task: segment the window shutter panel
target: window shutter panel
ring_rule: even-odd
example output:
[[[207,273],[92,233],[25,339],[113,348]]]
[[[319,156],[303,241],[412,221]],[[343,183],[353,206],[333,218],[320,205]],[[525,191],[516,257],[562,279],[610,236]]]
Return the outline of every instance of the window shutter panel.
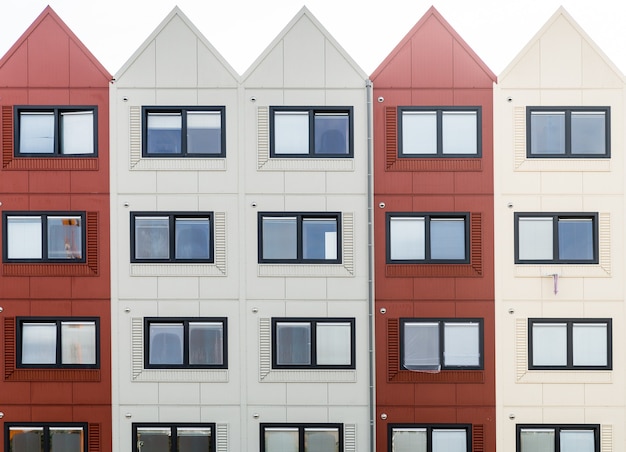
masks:
[[[89,423],[88,428],[88,448],[89,452],[101,452],[101,435],[100,431],[101,429],[99,423]]]
[[[484,444],[484,426],[481,424],[476,424],[472,426],[472,448],[473,452],[484,452],[485,449]]]
[[[1,118],[2,124],[1,131],[2,129],[2,151],[3,167],[9,165],[13,158],[13,110],[12,106],[2,106]]]
[[[385,135],[384,133],[385,142],[386,168],[390,168],[396,162],[397,156],[397,109],[394,107],[385,107]]]
[[[14,371],[16,363],[15,362],[15,317],[8,317],[4,319],[4,349],[5,375],[5,379],[9,378]]]

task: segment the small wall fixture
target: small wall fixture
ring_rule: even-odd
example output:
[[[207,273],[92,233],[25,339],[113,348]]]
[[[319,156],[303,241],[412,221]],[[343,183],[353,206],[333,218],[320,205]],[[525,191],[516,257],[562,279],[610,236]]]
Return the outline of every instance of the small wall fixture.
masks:
[[[252,202],[251,205],[251,207],[255,208],[257,207],[257,203],[256,202]]]
[[[381,97],[378,97],[377,101],[380,103],[384,102],[384,97],[380,96]]]
[[[380,202],[379,204],[379,208],[385,208],[386,204],[384,202]]]
[[[512,100],[512,96],[511,98],[510,96],[506,98],[507,102],[511,103],[513,99]]]
[[[386,314],[387,310],[386,312],[386,308],[381,308],[380,311],[381,314]]]
[[[129,101],[128,100],[128,97],[125,96],[121,99],[125,102]]]
[[[259,309],[257,307],[253,307],[252,309],[252,313],[256,313],[254,314],[258,313]]]
[[[125,313],[130,313],[131,311],[130,307],[126,307],[124,310]]]
[[[251,96],[250,99],[251,102],[256,102],[257,99],[256,96]]]
[[[514,413],[510,413],[508,416],[508,417],[510,420],[514,420],[516,416],[515,415]]]
[[[130,413],[125,413],[125,417],[128,419],[132,418],[132,414]]]
[[[382,420],[386,420],[388,416],[387,415],[386,413],[382,413],[380,416],[380,417]]]
[[[252,417],[255,419],[258,419],[260,417],[259,413],[253,413]]]

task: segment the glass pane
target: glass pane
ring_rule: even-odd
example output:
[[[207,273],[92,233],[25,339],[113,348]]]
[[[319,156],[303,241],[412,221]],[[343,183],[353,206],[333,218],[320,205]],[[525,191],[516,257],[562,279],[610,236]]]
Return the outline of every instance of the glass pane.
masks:
[[[519,218],[518,243],[520,260],[553,260],[553,219],[545,217],[525,217]]]
[[[338,429],[322,428],[304,428],[304,443],[305,445],[304,452],[339,452],[339,434]]]
[[[608,346],[607,324],[603,323],[591,324],[593,323],[573,323],[573,366],[607,366]]]
[[[593,430],[560,430],[560,452],[594,452],[598,449],[595,448],[595,436]]]
[[[50,427],[50,452],[84,452],[84,433],[82,428],[56,427]]]
[[[171,452],[171,429],[166,427],[164,428],[147,428],[137,428],[137,446],[138,452]]]
[[[62,322],[61,326],[62,364],[96,364],[96,326],[94,322]]]
[[[403,364],[405,368],[413,370],[440,370],[441,367],[439,358],[440,354],[439,343],[439,327],[438,323],[429,323],[425,322],[413,323],[406,322],[404,326],[403,351]]]
[[[41,217],[7,217],[7,255],[9,259],[42,259],[42,221]]]
[[[220,322],[191,322],[189,325],[189,364],[194,365],[219,365],[223,364],[223,352],[224,348],[223,341],[223,324]]]
[[[522,429],[520,434],[521,452],[555,452],[555,434],[553,429]]]
[[[309,112],[274,112],[274,154],[309,154]]]
[[[586,154],[603,155],[607,153],[606,144],[606,116],[604,112],[571,112],[571,142],[572,154]]]
[[[316,333],[317,361],[317,365],[351,365],[351,323],[317,323]]]
[[[448,111],[442,113],[442,138],[443,154],[477,154],[478,150],[477,130],[477,112],[473,111]]]
[[[567,328],[566,324],[548,323],[536,323],[532,325],[532,337],[533,365],[538,366],[567,366]]]
[[[478,323],[472,322],[462,323],[454,322],[444,323],[444,364],[447,366],[480,366],[480,328]]]
[[[9,427],[9,452],[43,452],[44,450],[43,440],[44,434],[43,427]]]
[[[430,231],[431,259],[444,260],[462,260],[466,258],[465,247],[465,223],[464,219],[452,218],[447,219],[439,218],[433,218],[430,222]]]
[[[267,428],[264,430],[265,442],[265,452],[298,452],[298,429],[293,429],[287,428],[283,429],[277,428]]]
[[[171,324],[159,323],[149,325],[150,335],[150,351],[149,364],[179,365],[183,365],[183,333],[184,329],[182,324]]]
[[[423,428],[396,428],[392,430],[392,448],[391,452],[427,452],[427,431]]]
[[[263,217],[262,222],[262,241],[263,259],[297,259],[297,219],[294,217]]]
[[[211,226],[209,218],[176,218],[175,223],[176,234],[175,251],[176,259],[210,259],[211,255],[210,230]]]
[[[315,126],[315,154],[339,154],[344,155],[349,153],[349,117],[348,113],[316,113],[314,118]]]
[[[433,429],[432,434],[432,452],[468,452],[467,445],[467,433],[465,429]]]
[[[178,438],[177,439],[178,445],[177,452],[212,452],[211,432],[211,428],[178,428],[177,431]]]
[[[416,217],[412,218],[406,217],[392,217],[390,220],[389,243],[390,249],[390,258],[393,260],[425,260],[425,218]]]
[[[19,153],[50,154],[54,154],[54,141],[55,117],[53,112],[20,112],[19,149]]]
[[[61,153],[66,155],[81,154],[93,154],[95,150],[94,147],[94,111],[78,111],[76,112],[61,112],[61,128],[62,134]]]
[[[333,260],[337,259],[337,219],[319,219],[305,218],[302,225],[303,231],[303,259],[318,259]]]
[[[565,112],[531,112],[531,137],[530,150],[531,154],[539,155],[544,154],[554,154],[556,155],[565,153]]]
[[[48,230],[48,259],[82,259],[82,229],[81,225],[82,219],[78,216],[61,217],[49,216],[47,224]]]
[[[169,217],[135,217],[135,259],[169,259]]]
[[[147,144],[146,148],[148,154],[181,154],[182,150],[182,117],[180,112],[161,113],[150,112],[147,117]]]
[[[558,224],[559,259],[563,260],[594,260],[593,227],[593,220],[589,218],[580,218],[578,219],[559,219]]]
[[[437,115],[435,111],[429,112],[406,111],[402,113],[402,154],[407,155],[417,155],[424,154],[428,155],[437,153]]]
[[[211,112],[191,111],[187,113],[187,153],[192,154],[221,154],[222,148],[221,112],[217,111]]]
[[[311,327],[309,323],[282,322],[276,324],[276,342],[275,346],[276,354],[276,363],[279,365],[311,365]]]
[[[56,364],[57,334],[56,336],[57,329],[55,323],[22,323],[22,364]]]

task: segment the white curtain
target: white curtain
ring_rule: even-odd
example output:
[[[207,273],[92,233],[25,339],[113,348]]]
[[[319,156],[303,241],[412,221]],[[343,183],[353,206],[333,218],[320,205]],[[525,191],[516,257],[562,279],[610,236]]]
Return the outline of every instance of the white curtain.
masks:
[[[595,439],[593,430],[560,430],[560,452],[595,452]]]
[[[480,331],[479,324],[470,322],[464,323],[451,322],[444,324],[444,362],[446,366],[478,366],[480,363]]]
[[[520,260],[553,260],[553,219],[550,217],[519,217],[518,237],[519,257]]]
[[[538,366],[563,366],[567,365],[567,326],[563,323],[536,323],[532,325],[532,339],[533,365]]]
[[[424,154],[428,155],[437,153],[437,114],[433,111],[404,111],[402,114],[402,154],[408,155],[413,154],[419,155]]]
[[[439,370],[441,366],[439,358],[439,324],[432,322],[418,322],[412,323],[406,322],[404,326],[403,355],[403,364],[407,369],[422,370]]]
[[[309,154],[309,112],[274,112],[274,150],[275,154]]]
[[[317,364],[322,365],[347,365],[351,364],[351,327],[350,323],[318,323],[316,331],[317,359]]]
[[[573,323],[573,366],[607,366],[607,324],[601,323]]]
[[[298,445],[299,432],[297,428],[287,428],[283,429],[265,428],[265,452],[299,452]]]
[[[389,233],[390,247],[390,258],[393,260],[425,260],[425,218],[421,217],[392,217],[390,220],[390,229]]]
[[[392,432],[392,452],[427,452],[427,432],[425,428],[394,428]]]
[[[75,112],[61,112],[62,130],[62,139],[61,152],[66,155],[79,154],[93,154],[95,150],[94,145],[94,115],[93,111],[79,111]]]
[[[467,433],[465,429],[433,429],[432,434],[432,452],[468,452],[467,445]]]
[[[521,452],[555,452],[555,433],[553,429],[522,429],[520,433]],[[563,452],[567,452],[564,449]]]
[[[447,111],[442,113],[442,136],[443,154],[477,154],[477,112],[473,111]]]
[[[47,154],[54,154],[55,126],[55,118],[53,112],[20,112],[19,153]]]
[[[61,327],[62,359],[63,364],[96,364],[96,328],[94,322],[78,322],[62,322]]]
[[[8,239],[7,250],[7,255],[9,259],[42,259],[42,221],[41,217],[23,217],[9,216],[7,219],[7,235]]]
[[[22,355],[21,364],[56,364],[56,351],[57,345],[56,324],[52,323],[22,323]]]

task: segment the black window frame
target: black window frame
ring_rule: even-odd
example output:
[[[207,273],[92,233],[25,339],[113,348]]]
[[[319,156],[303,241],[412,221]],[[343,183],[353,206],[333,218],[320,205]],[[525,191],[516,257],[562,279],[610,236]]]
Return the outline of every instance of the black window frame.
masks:
[[[19,158],[94,158],[98,157],[98,105],[16,105],[14,108],[14,157]],[[40,113],[52,113],[54,116],[54,153],[24,153],[20,152],[21,112]],[[71,113],[74,112],[93,112],[93,153],[68,154],[62,153],[62,121],[60,120],[62,113]]]
[[[87,242],[86,211],[6,211],[2,213],[2,238],[3,242],[2,257],[4,263],[31,263],[79,264],[87,262]],[[12,217],[26,217],[41,218],[42,246],[42,258],[9,258],[8,253],[8,219]],[[60,258],[52,258],[48,257],[48,217],[80,217],[81,243],[81,258],[64,259]]]
[[[72,422],[6,422],[4,425],[4,450],[9,452],[11,445],[11,440],[10,429],[23,427],[27,429],[30,428],[43,428],[43,441],[42,448],[43,452],[51,452],[50,429],[53,428],[61,428],[65,427],[70,428],[83,428],[83,439],[82,450],[85,452],[89,452],[89,438],[88,423]]]
[[[356,323],[355,318],[343,318],[335,317],[329,318],[289,317],[273,317],[271,320],[271,344],[272,368],[277,370],[284,369],[356,369],[356,334],[355,329]],[[344,365],[331,365],[317,364],[317,345],[316,341],[317,333],[317,325],[322,324],[333,324],[336,323],[349,323],[351,328],[350,347],[351,351],[350,364]],[[300,323],[310,325],[311,339],[309,344],[310,348],[311,364],[278,364],[277,359],[277,348],[278,344],[277,335],[277,325],[280,323]]]
[[[598,223],[599,217],[597,212],[516,212],[514,215],[514,260],[515,264],[544,264],[548,265],[555,264],[581,264],[590,265],[599,263],[599,227]],[[528,217],[540,217],[553,219],[553,227],[552,234],[553,258],[544,260],[538,259],[520,259],[519,226],[519,219]],[[559,244],[558,223],[561,219],[565,220],[572,219],[588,219],[592,220],[592,236],[593,258],[585,260],[583,259],[560,259],[559,254]]]
[[[469,264],[471,247],[470,238],[470,212],[388,212],[386,215],[386,262],[389,264]],[[392,259],[391,254],[391,220],[396,217],[415,218],[424,218],[425,222],[425,235],[424,239],[425,255],[425,259]],[[430,222],[434,219],[463,219],[464,223],[465,237],[465,259],[431,259],[431,254],[432,244],[430,238]]]
[[[602,107],[582,106],[579,107],[567,106],[562,107],[558,106],[526,106],[526,157],[529,158],[594,158],[611,158],[611,129],[610,125],[611,119],[611,106]],[[581,112],[605,112],[605,154],[572,154],[571,149],[571,114]],[[563,112],[565,115],[565,127],[564,131],[565,137],[565,151],[563,154],[533,153],[531,148],[532,144],[532,114],[535,112]]]
[[[226,157],[226,106],[214,106],[142,106],[142,158],[222,158]],[[188,153],[187,148],[187,112],[198,112],[219,112],[221,121],[220,130],[221,135],[220,139],[221,153]],[[150,113],[180,113],[181,117],[181,153],[148,153],[148,117]]]
[[[269,112],[270,140],[270,158],[354,158],[354,108],[351,106],[270,106]],[[309,152],[306,154],[300,154],[296,153],[292,154],[275,152],[275,112],[308,112],[309,118]],[[337,114],[347,114],[348,118],[348,152],[343,154],[329,153],[315,153],[315,117],[316,113]]]
[[[260,452],[275,452],[266,450],[265,443],[265,430],[273,428],[283,428],[298,429],[298,439],[299,441],[298,452],[306,452],[304,440],[305,436],[305,429],[309,428],[313,429],[318,428],[337,429],[338,433],[338,445],[337,452],[344,452],[344,424],[340,423],[260,423],[259,427],[260,431]]]
[[[438,331],[439,343],[439,361],[441,370],[484,370],[484,318],[403,318],[399,318],[400,327],[399,338],[400,360],[400,369],[413,371],[417,370],[405,366],[404,361],[405,349],[404,345],[405,327],[406,323],[439,323]],[[477,323],[479,328],[479,364],[476,366],[467,366],[445,365],[444,355],[446,350],[445,347],[445,340],[444,336],[445,332],[444,323]]]
[[[470,452],[473,450],[472,445],[472,424],[437,424],[405,423],[389,423],[387,426],[387,437],[388,451],[393,452],[393,435],[394,429],[426,429],[427,437],[427,452],[432,452],[432,436],[433,430],[458,430],[462,429],[466,431],[466,452]]]
[[[600,452],[601,442],[600,436],[601,432],[599,424],[516,424],[516,452],[533,452],[531,451],[523,451],[521,447],[521,434],[523,429],[531,429],[554,430],[555,434],[555,451],[560,451],[560,432],[568,430],[589,430],[594,432],[594,452]]]
[[[575,371],[586,370],[612,370],[612,319],[608,318],[528,318],[528,370],[571,370]],[[585,324],[583,323],[594,324],[606,324],[607,328],[607,364],[600,366],[574,366],[573,361],[574,348],[573,345],[573,330],[574,324]],[[553,365],[533,365],[533,325],[542,323],[547,324],[565,324],[567,329],[567,348],[566,352],[567,356],[567,363],[565,366]]]
[[[277,212],[266,211],[259,212],[257,217],[258,235],[258,263],[277,263],[300,264],[342,264],[342,216],[341,212]],[[296,217],[296,226],[297,230],[296,245],[296,259],[272,259],[263,257],[263,221],[264,217],[271,217],[275,218],[286,217]],[[332,219],[336,221],[337,225],[337,259],[307,259],[303,258],[303,221],[307,219]]]
[[[139,445],[140,440],[137,439],[138,429],[145,428],[170,428],[172,441],[171,442],[170,452],[177,452],[178,449],[177,442],[173,439],[178,437],[177,433],[178,429],[190,428],[211,429],[211,451],[216,451],[217,444],[216,443],[216,423],[209,423],[189,422],[185,423],[167,422],[132,422],[132,452],[141,452],[142,446]]]
[[[228,321],[226,317],[146,317],[144,320],[144,369],[228,369]],[[190,336],[189,327],[191,323],[208,323],[222,323],[222,354],[223,360],[222,364],[189,364]],[[150,364],[150,326],[156,324],[182,324],[183,328],[183,363],[179,365],[175,364]]]
[[[215,220],[213,211],[199,212],[196,211],[192,212],[152,211],[134,211],[130,213],[130,259],[131,263],[169,263],[178,264],[191,263],[202,264],[215,262]],[[136,258],[136,242],[135,229],[136,219],[144,217],[168,217],[169,247],[169,258]],[[209,258],[176,258],[176,220],[182,218],[209,218],[209,228],[210,254]]]
[[[397,106],[397,140],[398,158],[416,158],[420,159],[429,158],[454,158],[452,159],[467,158],[482,158],[482,148],[483,144],[482,135],[482,106]],[[476,112],[477,127],[476,134],[476,148],[477,152],[475,154],[463,153],[461,154],[443,153],[443,112],[463,112],[465,111]],[[403,152],[403,112],[434,112],[436,115],[436,121],[437,149],[435,154],[415,154]]]

